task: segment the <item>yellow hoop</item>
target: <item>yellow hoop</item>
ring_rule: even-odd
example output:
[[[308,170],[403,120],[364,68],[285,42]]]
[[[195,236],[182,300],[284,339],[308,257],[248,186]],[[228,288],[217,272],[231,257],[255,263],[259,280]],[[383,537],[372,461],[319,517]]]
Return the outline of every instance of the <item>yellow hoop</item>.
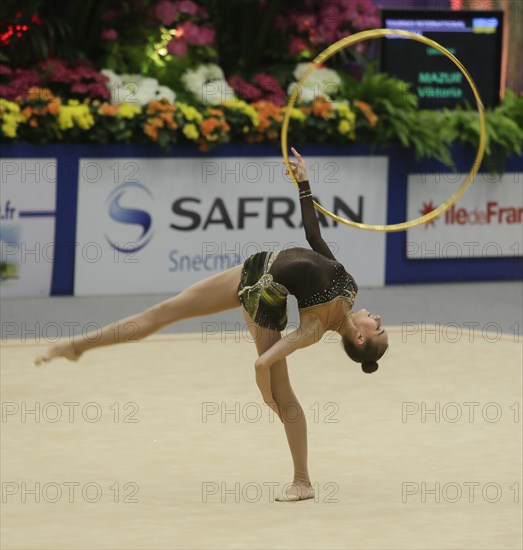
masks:
[[[314,205],[317,210],[337,221],[344,224],[362,229],[387,232],[400,231],[429,222],[445,211],[461,197],[472,182],[478,172],[484,154],[486,135],[484,109],[482,102],[476,87],[470,75],[457,58],[446,49],[431,39],[407,31],[392,29],[376,29],[363,31],[349,37],[345,37],[328,47],[315,58],[296,86],[285,110],[281,133],[281,144],[284,160],[288,170],[296,186],[298,185],[290,166],[287,151],[287,134],[291,111],[304,82],[315,69],[336,53],[349,46],[372,38],[383,37],[390,35],[403,36],[433,47],[448,57],[460,70],[467,80],[474,94],[479,115],[480,129],[480,138],[475,160],[469,173],[463,184],[453,195],[434,210],[427,214],[416,219],[400,223],[387,225],[371,225],[352,221],[333,214],[314,201]]]

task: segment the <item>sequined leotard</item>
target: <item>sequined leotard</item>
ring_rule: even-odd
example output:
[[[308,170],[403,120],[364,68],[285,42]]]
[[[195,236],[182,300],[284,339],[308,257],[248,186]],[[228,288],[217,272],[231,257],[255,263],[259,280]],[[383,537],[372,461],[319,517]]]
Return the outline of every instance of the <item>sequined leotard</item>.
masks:
[[[271,266],[269,272],[273,277],[274,281],[284,285],[297,299],[299,308],[304,309],[325,304],[339,297],[347,300],[352,308],[358,289],[354,279],[336,259],[321,235],[318,221],[313,203],[312,197],[300,198],[301,210],[304,228],[307,240],[312,249],[300,248],[292,248],[281,251]],[[299,182],[300,192],[310,195],[310,186],[308,181]]]

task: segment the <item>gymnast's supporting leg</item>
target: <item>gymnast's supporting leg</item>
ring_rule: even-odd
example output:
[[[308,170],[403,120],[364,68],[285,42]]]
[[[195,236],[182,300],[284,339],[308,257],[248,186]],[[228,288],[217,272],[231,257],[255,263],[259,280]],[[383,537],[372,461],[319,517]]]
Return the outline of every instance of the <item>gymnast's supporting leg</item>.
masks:
[[[58,357],[65,357],[71,360],[77,360],[81,354],[90,349],[113,344],[140,340],[158,331],[169,324],[192,317],[209,315],[241,306],[237,293],[242,266],[238,265],[192,285],[176,296],[159,303],[144,311],[103,327],[100,331],[82,335],[76,335],[73,340],[59,343],[51,347],[41,356],[34,360],[36,364]]]
[[[283,359],[271,366],[271,386],[272,394],[279,407],[284,424],[286,434],[294,465],[294,475],[293,484],[276,500],[283,501],[295,501],[314,497],[314,491],[310,482],[307,463],[307,426],[304,412],[293,391],[289,379],[286,360]],[[258,354],[262,354],[281,338],[281,334],[277,331],[257,326],[247,312],[243,310],[244,315],[247,325],[256,345]]]

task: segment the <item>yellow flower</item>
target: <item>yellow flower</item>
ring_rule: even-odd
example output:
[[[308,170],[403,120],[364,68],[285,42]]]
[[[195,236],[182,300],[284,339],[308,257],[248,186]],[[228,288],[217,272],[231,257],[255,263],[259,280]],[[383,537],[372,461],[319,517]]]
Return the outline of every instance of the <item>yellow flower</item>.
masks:
[[[198,122],[198,123],[203,120],[203,116],[199,113],[197,109],[193,107],[183,103],[176,103],[177,107],[182,113],[186,120]]]
[[[344,119],[339,122],[338,127],[339,132],[343,135],[345,134],[349,134],[351,130],[351,124],[345,119]]]
[[[139,104],[133,103],[121,103],[119,109],[119,114],[122,118],[126,118],[130,119],[134,118],[137,114],[141,113],[141,108]]]
[[[14,103],[2,98],[0,98],[0,116],[3,112],[14,113],[18,113],[20,112],[20,108],[18,104]]]
[[[350,118],[350,116],[355,114],[351,111],[351,110],[348,104],[342,103],[337,103],[335,104],[335,108],[336,110],[338,115],[343,118]]]
[[[20,111],[20,107],[15,103],[8,101],[4,99],[0,99],[0,120],[2,120],[2,124],[1,128],[2,132],[6,137],[15,138],[17,135],[17,128],[20,123],[26,122],[26,119]]]
[[[184,135],[189,139],[195,141],[197,141],[199,137],[199,133],[197,128],[195,124],[191,123],[184,125],[183,130]]]
[[[16,137],[18,122],[16,115],[10,114],[5,114],[3,117],[2,131],[5,136],[12,138]]]
[[[291,110],[290,115],[290,119],[292,119],[297,120],[301,122],[305,120],[307,117],[305,113],[301,110],[293,107]],[[287,108],[286,107],[281,110],[285,113]]]
[[[75,124],[83,130],[87,130],[92,127],[95,123],[87,105],[82,105],[76,104],[70,105],[71,101],[69,99],[69,105],[63,106],[58,115],[58,124],[60,129],[65,130],[73,128]]]
[[[253,126],[256,127],[259,125],[259,119],[258,112],[250,105],[246,102],[239,99],[222,102],[224,106],[232,110],[236,110],[249,117]]]

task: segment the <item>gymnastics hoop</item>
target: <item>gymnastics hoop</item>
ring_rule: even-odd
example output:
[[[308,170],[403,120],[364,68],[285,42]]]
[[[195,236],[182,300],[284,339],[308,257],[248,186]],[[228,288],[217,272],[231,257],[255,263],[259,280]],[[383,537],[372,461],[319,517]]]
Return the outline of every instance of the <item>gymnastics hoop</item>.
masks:
[[[287,134],[291,111],[305,81],[316,67],[344,48],[369,39],[383,37],[390,35],[403,36],[433,47],[445,55],[457,66],[468,82],[475,97],[480,123],[480,138],[475,160],[467,177],[459,189],[449,198],[434,210],[418,218],[400,223],[385,225],[373,225],[356,222],[343,218],[332,213],[313,201],[314,207],[320,212],[341,223],[361,229],[376,231],[392,232],[405,230],[429,222],[444,212],[460,198],[475,178],[483,159],[486,137],[484,107],[477,89],[469,73],[457,58],[440,44],[426,37],[406,31],[394,29],[376,29],[363,31],[349,37],[345,37],[328,47],[315,58],[296,86],[286,107],[281,132],[281,145],[283,157],[289,173],[298,188],[298,184],[290,167],[287,149]]]

